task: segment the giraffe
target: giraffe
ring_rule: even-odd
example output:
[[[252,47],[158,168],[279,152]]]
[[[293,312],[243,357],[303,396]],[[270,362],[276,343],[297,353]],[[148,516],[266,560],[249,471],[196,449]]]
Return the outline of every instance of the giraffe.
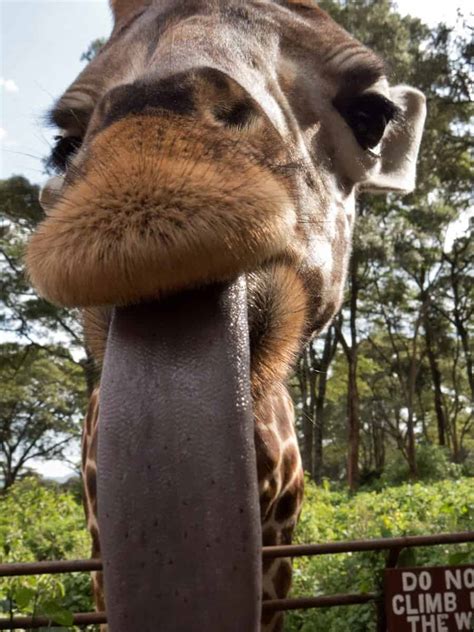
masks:
[[[41,197],[46,216],[28,243],[27,264],[31,280],[42,296],[59,305],[82,308],[86,343],[100,369],[103,361],[111,306],[128,304],[246,275],[251,355],[251,379],[263,545],[290,544],[302,505],[304,479],[294,423],[294,412],[286,383],[297,355],[308,340],[328,326],[341,306],[355,215],[355,196],[360,191],[407,193],[414,188],[417,156],[425,117],[425,98],[416,88],[389,85],[382,60],[347,33],[311,0],[110,0],[115,22],[111,38],[52,108],[50,120],[61,132],[50,161],[60,172],[46,184]],[[91,397],[83,434],[83,471],[86,513],[94,558],[100,554],[96,490],[96,451],[100,385]],[[291,586],[291,561],[287,559],[264,562],[262,599],[286,598]],[[277,632],[283,630],[283,616],[278,613],[262,617],[262,631]],[[98,573],[93,577],[96,608],[105,610],[102,576]]]

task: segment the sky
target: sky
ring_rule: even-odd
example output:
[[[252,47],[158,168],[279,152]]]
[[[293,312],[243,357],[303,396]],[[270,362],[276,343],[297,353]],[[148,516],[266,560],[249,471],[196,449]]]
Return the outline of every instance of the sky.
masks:
[[[47,110],[86,65],[79,59],[94,38],[109,35],[112,22],[106,0],[57,1],[53,0],[0,0],[0,106],[0,140],[2,147],[0,162],[0,178],[6,178],[13,174],[22,174],[36,182],[43,181],[41,158],[48,154],[54,130],[47,129],[42,120]]]
[[[37,183],[45,181],[41,159],[49,153],[54,131],[46,127],[43,122],[45,113],[85,66],[80,60],[81,55],[96,37],[105,37],[110,33],[112,22],[107,0],[0,0],[0,178],[6,178],[14,174],[20,174]],[[467,16],[472,5],[472,0],[454,0],[450,3],[443,0],[398,0],[398,6],[401,13],[419,17],[429,24],[445,21],[449,24],[455,21],[458,7]],[[72,471],[64,464],[54,461],[38,467],[44,475],[58,477],[65,476]],[[462,227],[459,223],[453,230],[457,233]]]

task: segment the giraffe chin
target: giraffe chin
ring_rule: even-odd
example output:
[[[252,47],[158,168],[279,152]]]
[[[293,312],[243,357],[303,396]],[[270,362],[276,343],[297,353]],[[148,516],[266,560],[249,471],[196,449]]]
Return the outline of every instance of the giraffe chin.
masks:
[[[72,177],[55,204],[30,240],[27,252],[27,264],[31,281],[42,295],[52,302],[67,306],[118,305],[131,303],[218,281],[229,280],[282,253],[294,234],[296,213],[284,179],[259,162],[255,148],[246,140],[236,143],[235,136],[218,128],[205,129],[182,117],[140,115],[127,117],[109,126],[94,138],[77,168],[80,177]]]

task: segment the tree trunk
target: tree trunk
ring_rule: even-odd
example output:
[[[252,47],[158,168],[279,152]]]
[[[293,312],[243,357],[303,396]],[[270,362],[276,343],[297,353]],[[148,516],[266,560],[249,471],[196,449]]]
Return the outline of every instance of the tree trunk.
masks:
[[[14,484],[16,477],[13,472],[9,471],[5,472],[4,473],[4,478],[2,488],[2,492],[5,492]]]
[[[407,389],[407,405],[408,409],[407,430],[408,447],[407,450],[408,462],[411,480],[415,480],[417,477],[416,449],[415,430],[415,405],[416,383],[418,372],[418,336],[422,315],[426,306],[422,305],[420,315],[417,320],[412,342],[412,350],[410,362]]]
[[[407,424],[408,448],[407,452],[410,477],[412,480],[416,480],[417,476],[416,449],[415,443],[413,411],[411,410],[409,413]]]
[[[471,401],[474,401],[474,370],[470,346],[469,335],[463,319],[460,312],[461,293],[459,286],[459,277],[457,271],[457,265],[456,260],[447,259],[450,265],[450,275],[451,287],[453,292],[454,306],[453,312],[454,322],[458,335],[461,341],[462,348],[465,356],[467,376],[471,394]]]
[[[465,357],[468,381],[470,388],[471,396],[471,400],[474,401],[474,378],[473,363],[470,350],[469,338],[467,330],[464,324],[460,318],[457,309],[454,313],[455,317],[456,328],[461,341],[462,346]]]
[[[358,352],[357,329],[357,314],[359,286],[358,281],[358,260],[356,254],[353,254],[350,264],[349,274],[350,284],[350,323],[351,345],[348,345],[340,328],[340,339],[346,355],[348,366],[348,387],[347,410],[348,438],[349,442],[348,451],[348,456],[347,477],[349,487],[352,493],[357,490],[359,478],[359,458],[360,436],[359,401],[357,378]]]
[[[18,473],[18,469],[13,466],[12,452],[10,450],[8,444],[4,444],[2,441],[1,445],[4,458],[1,467],[3,479],[2,488],[2,492],[6,492],[14,483],[16,479]]]
[[[334,357],[337,346],[337,342],[334,330],[334,326],[331,326],[326,333],[323,353],[320,366],[316,397],[313,451],[313,479],[320,485],[322,481],[323,463],[324,417],[325,409],[325,402],[329,367]]]
[[[374,460],[374,468],[378,475],[382,474],[385,464],[385,433],[383,425],[377,421],[372,421],[373,450]]]
[[[310,373],[311,367],[308,358],[309,350],[305,347],[300,363],[298,373],[298,377],[300,388],[302,403],[302,424],[303,438],[302,455],[303,467],[306,472],[311,473],[313,469],[312,447],[313,443],[314,425],[312,411],[312,395],[310,385]]]
[[[360,433],[359,408],[359,399],[357,383],[357,355],[351,351],[351,359],[348,365],[348,405],[347,409],[348,419],[348,438],[349,442],[348,461],[348,486],[353,493],[358,488],[359,471],[359,455]]]
[[[455,463],[460,463],[460,448],[457,433],[457,421],[456,419],[457,415],[454,415],[452,422],[452,449],[453,459]]]
[[[86,353],[86,357],[81,361],[81,365],[84,375],[88,398],[91,397],[93,392],[99,381],[100,377],[99,372],[97,368],[93,357],[88,348],[84,347]]]
[[[445,413],[442,398],[442,377],[435,351],[434,350],[434,345],[432,325],[430,321],[428,310],[425,310],[424,321],[425,336],[427,352],[432,377],[433,387],[434,402],[437,421],[438,439],[439,446],[446,446],[446,430],[447,426]]]

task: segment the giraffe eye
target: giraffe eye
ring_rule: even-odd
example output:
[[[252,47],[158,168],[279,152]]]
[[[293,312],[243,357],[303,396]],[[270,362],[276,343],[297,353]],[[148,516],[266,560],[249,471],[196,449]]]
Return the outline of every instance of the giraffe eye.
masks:
[[[351,128],[354,135],[359,145],[365,150],[369,150],[375,148],[380,142],[389,123],[397,117],[399,110],[394,103],[382,95],[374,92],[369,92],[349,100],[335,100],[334,104],[336,108],[346,121]]]
[[[47,162],[47,167],[61,173],[65,171],[70,160],[80,147],[82,143],[82,139],[76,136],[63,136],[59,135],[54,137],[55,143],[52,152]]]

